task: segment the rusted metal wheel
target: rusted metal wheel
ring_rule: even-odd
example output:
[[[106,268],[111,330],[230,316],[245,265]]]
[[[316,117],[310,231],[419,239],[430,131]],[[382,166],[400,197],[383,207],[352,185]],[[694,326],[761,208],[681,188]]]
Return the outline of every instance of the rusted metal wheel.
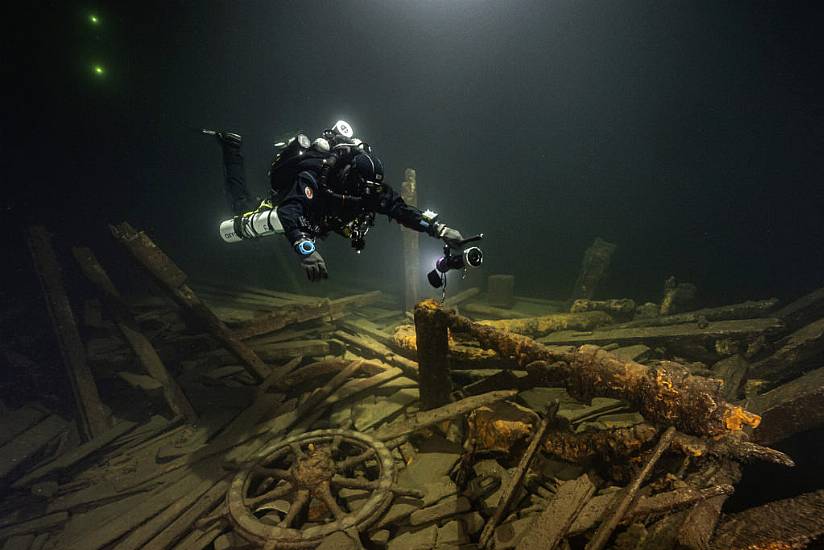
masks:
[[[380,517],[390,504],[394,493],[413,494],[417,492],[394,488],[395,466],[390,450],[381,442],[366,434],[347,430],[328,429],[310,432],[283,440],[261,451],[250,467],[237,474],[227,494],[228,516],[240,536],[263,547],[280,549],[313,548],[326,536],[338,530],[363,530]],[[343,488],[371,491],[366,502],[355,511],[349,510],[345,501],[337,493]]]

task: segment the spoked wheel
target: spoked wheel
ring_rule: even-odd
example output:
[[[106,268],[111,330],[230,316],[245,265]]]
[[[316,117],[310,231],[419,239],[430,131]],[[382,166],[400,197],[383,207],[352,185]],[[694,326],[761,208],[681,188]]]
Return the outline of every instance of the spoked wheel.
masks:
[[[310,432],[281,441],[261,451],[252,466],[239,472],[233,481],[227,495],[228,516],[240,536],[263,547],[280,549],[313,548],[326,536],[336,531],[354,529],[361,532],[381,516],[391,503],[394,493],[421,496],[417,491],[402,490],[394,486],[395,466],[390,450],[380,441],[366,434],[347,430],[329,429]],[[343,488],[371,491],[365,503],[354,512],[338,494]]]

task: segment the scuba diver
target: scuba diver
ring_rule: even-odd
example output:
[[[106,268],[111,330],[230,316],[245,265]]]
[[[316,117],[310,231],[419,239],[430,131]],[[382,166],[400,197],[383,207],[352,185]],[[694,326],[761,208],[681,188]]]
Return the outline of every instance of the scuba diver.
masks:
[[[305,134],[299,134],[286,142],[279,143],[268,174],[271,186],[271,196],[267,200],[253,201],[246,186],[240,134],[202,129],[203,134],[216,136],[223,150],[225,192],[235,217],[221,224],[221,235],[225,241],[232,242],[279,233],[283,234],[296,253],[309,281],[318,281],[328,277],[326,264],[315,243],[333,232],[349,238],[353,248],[359,253],[364,247],[366,234],[373,225],[376,214],[384,214],[404,226],[442,240],[446,249],[459,249],[467,242],[460,232],[437,221],[439,215],[430,210],[422,211],[408,204],[385,182],[382,164],[369,145],[354,137],[352,127],[344,121],[339,121],[312,142]]]

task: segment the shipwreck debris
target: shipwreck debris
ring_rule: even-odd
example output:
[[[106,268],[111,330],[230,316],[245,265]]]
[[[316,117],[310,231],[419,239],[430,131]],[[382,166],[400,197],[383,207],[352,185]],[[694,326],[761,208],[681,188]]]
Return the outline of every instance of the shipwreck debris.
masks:
[[[513,275],[506,275],[500,274],[498,275],[490,275],[487,280],[487,302],[489,306],[508,309],[512,307],[515,303],[514,288],[514,283],[515,279]]]
[[[108,275],[91,250],[84,247],[77,247],[73,249],[74,256],[87,278],[98,288],[110,311],[121,333],[130,346],[148,374],[161,385],[164,397],[174,415],[184,416],[191,423],[197,422],[197,416],[191,404],[175,380],[168,372],[157,352],[148,339],[141,331],[137,323]]]
[[[56,333],[60,350],[74,396],[78,415],[77,420],[78,428],[84,439],[88,440],[110,428],[112,424],[110,415],[100,398],[97,387],[87,362],[83,345],[63,282],[58,261],[51,243],[51,237],[44,226],[31,226],[28,231],[28,245],[42,286],[51,320]]]
[[[402,226],[404,267],[404,311],[411,311],[420,298],[420,282],[421,278],[420,255],[420,233]],[[400,194],[405,203],[412,206],[418,206],[417,195],[416,170],[408,167],[404,173],[404,180],[401,185]]]
[[[549,428],[554,420],[559,408],[559,402],[555,401],[547,410],[545,415],[535,429],[529,445],[523,454],[508,484],[504,487],[493,516],[488,521],[480,535],[479,544],[481,548],[487,547],[496,528],[506,514],[522,484],[525,475],[532,461],[542,444]]]
[[[587,546],[587,550],[599,550],[606,545],[613,532],[628,510],[641,485],[651,473],[652,469],[670,445],[675,434],[675,428],[670,426],[662,435],[655,449],[648,459],[645,465],[622,492],[608,518],[602,522]]]
[[[144,232],[138,232],[125,222],[111,228],[112,234],[153,277],[177,304],[188,312],[193,321],[204,328],[227,347],[243,364],[256,380],[263,380],[269,374],[269,370],[257,354],[238,338],[231,331],[196,295],[186,283],[187,277]]]
[[[415,308],[415,328],[419,369],[419,380],[421,391],[421,400],[425,408],[430,409],[449,403],[452,385],[449,375],[449,337],[446,318],[440,309],[431,307],[432,302],[425,301],[418,304]]]
[[[585,252],[582,263],[580,272],[574,286],[572,293],[572,299],[586,298],[591,299],[607,277],[612,256],[618,246],[597,237],[592,244]]]
[[[482,346],[494,349],[502,355],[514,356],[522,367],[537,361],[545,362],[546,385],[565,385],[571,394],[585,400],[595,396],[603,396],[624,399],[636,405],[643,416],[653,422],[672,423],[684,432],[702,435],[717,435],[741,429],[744,425],[757,426],[759,419],[741,408],[725,403],[720,395],[720,383],[711,379],[689,375],[681,365],[670,362],[655,369],[630,361],[624,361],[597,347],[585,345],[572,351],[548,348],[526,337],[512,334],[476,323],[451,311],[445,311],[451,329],[469,334],[478,339]]]
[[[751,370],[794,342],[787,331],[803,331],[821,317],[815,294],[784,315],[770,299],[656,317],[622,300],[579,301],[570,314],[570,301],[515,297],[512,309],[489,307],[476,287],[458,295],[462,311],[485,317],[521,317],[499,325],[535,334],[536,319],[554,318],[541,342],[475,321],[428,301],[417,306],[416,327],[409,325],[401,296],[361,290],[352,295],[306,296],[238,284],[194,284],[196,298],[183,273],[146,238],[126,230],[167,294],[178,295],[180,310],[156,298],[118,293],[88,250],[75,251],[104,300],[87,300],[83,336],[102,391],[119,372],[140,372],[132,343],[119,324],[140,333],[190,404],[195,417],[156,399],[143,420],[120,420],[87,442],[80,442],[70,423],[36,403],[0,415],[3,481],[10,497],[0,507],[0,543],[36,548],[312,548],[471,548],[485,542],[498,549],[573,548],[615,540],[615,548],[665,545],[700,549],[738,539],[799,546],[822,535],[818,494],[725,517],[720,509],[740,478],[739,463],[759,459],[791,467],[792,458],[765,445],[801,431],[821,428],[819,370],[788,381],[772,370],[759,382]],[[258,374],[231,348],[233,340],[269,364]],[[820,353],[810,352],[787,377],[815,366]],[[570,315],[599,320],[597,327],[573,328]],[[776,526],[764,518],[782,513],[790,526]],[[553,422],[540,413],[557,400]],[[758,389],[783,384],[759,396]],[[765,527],[746,525],[755,518]],[[118,391],[135,393],[120,383]]]

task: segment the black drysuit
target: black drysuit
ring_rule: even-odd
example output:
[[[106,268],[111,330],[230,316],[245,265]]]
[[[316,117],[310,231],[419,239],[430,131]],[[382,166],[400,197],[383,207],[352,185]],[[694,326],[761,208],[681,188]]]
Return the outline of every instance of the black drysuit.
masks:
[[[405,203],[399,195],[388,185],[381,183],[379,191],[365,193],[354,174],[350,173],[344,178],[345,168],[360,151],[354,149],[335,152],[338,158],[334,169],[329,170],[324,187],[320,184],[323,170],[323,159],[329,155],[309,150],[305,151],[304,158],[295,164],[293,182],[279,193],[277,199],[278,207],[277,214],[289,243],[293,244],[304,238],[322,238],[331,231],[340,229],[364,211],[384,214],[405,226],[422,232],[430,230],[430,226],[423,218],[420,210]],[[229,204],[237,215],[256,208],[245,185],[242,156],[238,147],[224,142],[225,188]]]

